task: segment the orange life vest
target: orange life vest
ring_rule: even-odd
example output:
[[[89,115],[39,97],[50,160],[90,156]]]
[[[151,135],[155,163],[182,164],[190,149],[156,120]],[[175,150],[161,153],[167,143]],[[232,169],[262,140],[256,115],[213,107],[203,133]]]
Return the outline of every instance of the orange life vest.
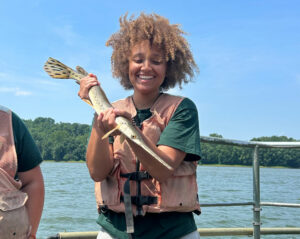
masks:
[[[198,200],[196,177],[196,172],[197,162],[193,162],[183,161],[179,167],[175,171],[173,175],[165,181],[161,183],[146,172],[142,165],[137,164],[138,160],[127,142],[120,143],[120,136],[116,136],[113,144],[114,162],[114,166],[109,176],[101,182],[95,183],[95,191],[98,208],[106,207],[116,212],[125,212],[124,199],[124,186],[127,180],[130,180],[130,190],[133,215],[143,215],[147,212],[156,213],[172,211],[183,212],[190,212],[192,211],[200,213],[200,206]],[[143,122],[140,129],[152,142],[157,143],[163,130],[164,130],[175,111],[183,99],[182,97],[174,96],[167,94],[162,94],[156,101],[151,108],[152,116]],[[113,107],[128,111],[132,116],[136,116],[136,110],[131,97],[114,102]]]
[[[17,171],[17,158],[13,136],[12,121],[12,115],[11,111],[0,105],[0,226],[1,238],[5,238],[9,239],[12,238],[27,239],[31,229],[27,212],[25,205],[28,197],[26,193],[19,191],[22,185],[21,181],[16,181],[14,178]]]

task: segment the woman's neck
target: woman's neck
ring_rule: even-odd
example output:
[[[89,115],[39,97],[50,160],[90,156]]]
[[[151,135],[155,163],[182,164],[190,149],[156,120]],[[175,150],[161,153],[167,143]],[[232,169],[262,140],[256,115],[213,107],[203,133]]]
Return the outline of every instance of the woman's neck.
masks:
[[[134,94],[132,97],[133,102],[136,108],[139,109],[147,109],[151,108],[158,98],[160,96],[161,92],[156,92],[155,94],[147,95],[143,95],[135,93]]]

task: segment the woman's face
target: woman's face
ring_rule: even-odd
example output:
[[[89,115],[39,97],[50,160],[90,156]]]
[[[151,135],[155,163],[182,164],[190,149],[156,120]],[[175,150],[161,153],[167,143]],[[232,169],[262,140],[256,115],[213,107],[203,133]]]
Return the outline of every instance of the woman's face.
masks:
[[[151,46],[149,41],[146,40],[134,46],[131,50],[131,54],[129,58],[129,78],[132,85],[133,85],[134,91],[138,91],[143,94],[158,93],[160,87],[164,80],[166,73],[167,65],[165,60],[164,55],[162,50],[155,46]]]

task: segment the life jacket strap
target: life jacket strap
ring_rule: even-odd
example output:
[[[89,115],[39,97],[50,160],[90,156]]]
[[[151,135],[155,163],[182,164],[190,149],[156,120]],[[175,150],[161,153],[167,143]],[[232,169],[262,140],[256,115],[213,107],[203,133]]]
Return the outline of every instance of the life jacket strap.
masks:
[[[130,179],[128,178],[125,183],[124,186],[124,198],[125,214],[126,226],[126,230],[128,234],[129,238],[131,235],[129,234],[134,233],[134,222],[133,217],[131,200],[130,191]]]
[[[153,177],[146,171],[137,171],[135,172],[123,174],[120,174],[121,177],[124,177],[130,179],[128,180],[139,181],[147,179],[151,179]]]
[[[137,206],[149,205],[153,204],[157,204],[157,197],[148,196],[144,196],[140,195],[141,196],[131,196],[131,203]],[[124,198],[121,194],[120,201],[123,202],[124,202]]]
[[[133,197],[131,197],[130,192],[130,181],[136,181],[137,183],[143,180],[152,178],[148,172],[144,171],[138,171],[134,172],[125,174],[120,174],[121,178],[122,177],[128,178],[127,179],[124,185],[124,193],[123,200],[125,208],[125,214],[127,233],[129,234],[134,232],[134,226],[132,208],[132,203],[136,204],[138,208],[146,204],[151,203],[155,201],[154,197],[149,197],[140,195]],[[156,204],[157,202],[157,197],[156,199]]]

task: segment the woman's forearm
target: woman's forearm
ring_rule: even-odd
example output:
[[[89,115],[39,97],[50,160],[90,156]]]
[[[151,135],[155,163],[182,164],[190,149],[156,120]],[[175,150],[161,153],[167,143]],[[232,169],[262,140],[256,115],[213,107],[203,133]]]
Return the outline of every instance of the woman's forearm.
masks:
[[[156,178],[158,181],[162,182],[172,175],[177,167],[180,165],[186,155],[186,153],[177,149],[167,146],[162,145],[157,147],[155,144],[150,141],[147,137],[142,134],[143,139],[146,144],[163,160],[174,169],[170,170],[152,156],[144,151],[141,147],[129,140],[128,141],[132,149],[139,160],[142,164],[145,169],[150,173],[152,177]]]
[[[104,180],[110,172],[113,167],[113,161],[112,146],[108,143],[108,138],[104,139],[101,137],[105,134],[98,133],[100,132],[93,127],[90,138],[87,150],[86,157],[87,166],[89,170],[90,175],[93,180],[97,182]]]

